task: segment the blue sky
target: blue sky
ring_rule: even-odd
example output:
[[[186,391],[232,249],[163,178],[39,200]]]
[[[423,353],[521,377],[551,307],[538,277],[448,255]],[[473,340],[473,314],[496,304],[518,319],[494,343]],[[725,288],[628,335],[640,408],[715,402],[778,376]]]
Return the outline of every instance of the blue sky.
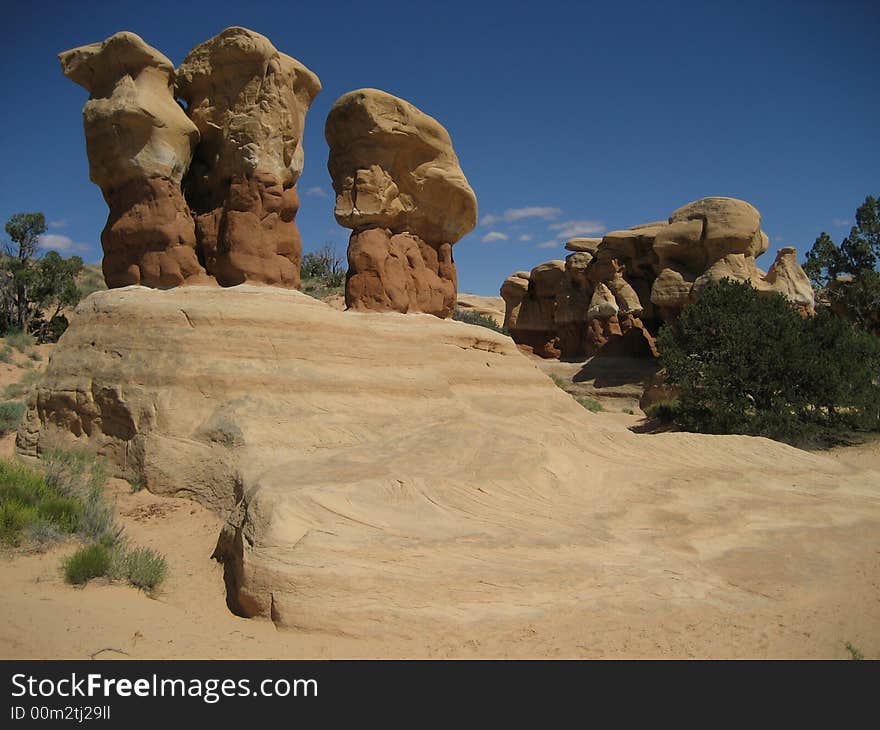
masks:
[[[80,113],[88,94],[61,75],[56,53],[125,30],[134,31],[178,64],[193,46],[231,25],[242,25],[267,35],[280,50],[297,58],[320,76],[324,89],[308,113],[305,137],[305,169],[299,184],[302,206],[297,219],[307,251],[332,241],[343,256],[350,232],[335,224],[323,126],[329,108],[342,93],[369,85],[409,100],[445,125],[479,202],[481,224],[454,247],[461,291],[495,295],[505,275],[563,255],[565,236],[588,235],[667,217],[676,207],[703,196],[726,195],[746,199],[761,211],[772,249],[759,263],[767,268],[777,247],[793,244],[803,254],[823,229],[839,240],[852,225],[854,210],[867,194],[880,195],[878,60],[880,56],[880,2],[858,2],[612,3],[512,2],[256,2],[84,2],[15,2],[3,13],[7,32],[2,63],[5,116],[0,184],[0,220],[18,211],[43,211],[52,224],[47,244],[98,262],[106,208],[99,189],[89,182]]]

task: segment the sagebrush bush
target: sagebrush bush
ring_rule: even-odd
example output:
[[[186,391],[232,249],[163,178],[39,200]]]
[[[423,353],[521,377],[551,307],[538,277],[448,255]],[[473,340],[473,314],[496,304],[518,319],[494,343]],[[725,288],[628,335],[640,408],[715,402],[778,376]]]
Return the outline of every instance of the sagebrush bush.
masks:
[[[103,487],[106,481],[106,470],[101,461],[92,453],[84,450],[49,450],[43,456],[43,470],[39,471],[19,463],[0,459],[0,540],[17,546],[24,535],[31,543],[42,547],[74,533],[87,543],[62,563],[66,581],[82,585],[95,577],[106,576],[125,580],[146,591],[153,591],[163,580],[167,572],[165,557],[151,549],[131,547],[123,537],[123,531],[116,521],[114,506],[104,498]]]
[[[77,584],[86,584],[89,580],[99,577],[106,576],[110,571],[112,556],[110,549],[99,543],[93,543],[80,548],[63,562],[63,568],[65,579],[68,583]]]
[[[154,591],[165,578],[167,571],[167,564],[164,556],[150,548],[129,548],[121,547],[114,552],[110,572],[111,576],[120,579],[125,579],[133,585],[148,592]]]
[[[3,362],[9,364],[13,362],[13,350],[9,345],[5,345],[0,352],[0,362]]]
[[[813,317],[803,318],[782,294],[760,294],[748,283],[726,279],[706,287],[697,302],[684,309],[677,321],[660,329],[658,344],[669,384],[677,388],[680,394],[674,421],[687,430],[710,433],[734,433],[766,436],[792,443],[824,442],[852,430],[880,430],[880,339],[861,331],[822,308]]]
[[[11,401],[7,402],[0,402],[0,435],[4,435],[16,429],[26,408],[25,402]]]
[[[30,370],[24,374],[18,382],[7,385],[0,394],[3,400],[12,400],[20,398],[28,393],[41,374],[35,370]]]
[[[604,409],[601,403],[595,399],[587,396],[576,396],[575,399],[581,406],[594,413],[603,411]]]
[[[5,340],[8,345],[23,353],[35,344],[34,338],[28,333],[21,331],[10,331],[5,336]]]
[[[94,453],[83,449],[62,450],[58,449],[48,449],[40,455],[46,484],[60,494],[69,496],[74,495],[84,499],[97,489],[102,489],[107,479],[107,469]]]

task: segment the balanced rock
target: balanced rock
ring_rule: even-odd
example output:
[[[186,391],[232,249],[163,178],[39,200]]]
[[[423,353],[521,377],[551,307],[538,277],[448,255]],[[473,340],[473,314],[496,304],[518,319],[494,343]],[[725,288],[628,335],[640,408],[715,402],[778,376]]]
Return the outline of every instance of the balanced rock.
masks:
[[[177,71],[177,92],[187,103],[187,111],[202,136],[185,184],[187,198],[195,215],[197,237],[208,269],[224,287],[247,282],[299,287],[302,250],[300,236],[294,220],[300,203],[295,186],[303,167],[302,138],[306,112],[321,88],[318,77],[297,60],[278,51],[266,37],[244,28],[231,27],[191,50]]]
[[[451,316],[456,302],[457,279],[451,246],[476,225],[477,213],[476,198],[459,165],[448,133],[438,121],[403,100],[376,89],[363,89],[343,95],[331,108],[324,131],[330,150],[328,167],[336,194],[335,215],[340,225],[353,229],[349,244],[346,301],[348,308],[430,313],[440,317]]]
[[[91,93],[82,111],[91,180],[101,188],[110,213],[101,237],[104,252],[103,273],[109,288],[137,284],[166,289],[188,282],[208,280],[197,256],[194,222],[181,190],[181,180],[187,172],[200,132],[174,99],[174,69],[171,61],[132,32],[120,32],[101,42],[79,47],[59,54],[63,73]]]
[[[628,355],[658,355],[653,335],[662,323],[672,321],[711,284],[725,278],[749,282],[761,294],[781,293],[807,315],[814,311],[814,296],[808,279],[797,262],[794,248],[782,248],[767,275],[758,268],[755,259],[767,250],[769,238],[761,229],[761,215],[749,203],[731,198],[713,197],[695,201],[675,210],[667,222],[652,222],[605,234],[601,239],[571,239],[565,247],[574,252],[568,256],[554,297],[541,293],[541,341],[555,344],[535,347],[535,327],[530,318],[522,316],[538,298],[528,277],[507,278],[501,289],[507,305],[507,321],[513,340],[546,357],[577,357],[604,352]],[[559,266],[556,261],[541,266]]]

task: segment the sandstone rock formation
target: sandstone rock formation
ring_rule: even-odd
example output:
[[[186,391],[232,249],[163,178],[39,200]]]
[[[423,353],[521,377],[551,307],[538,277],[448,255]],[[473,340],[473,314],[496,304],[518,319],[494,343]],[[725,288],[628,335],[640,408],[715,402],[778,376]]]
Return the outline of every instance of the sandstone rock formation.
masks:
[[[244,28],[231,27],[191,50],[177,71],[177,94],[187,102],[187,111],[202,136],[185,183],[186,196],[195,215],[197,236],[208,269],[224,287],[249,282],[299,287],[302,243],[294,219],[300,203],[295,186],[303,167],[302,138],[306,112],[321,88],[317,76],[296,60],[278,51],[266,37]]]
[[[226,518],[216,554],[224,561],[228,603],[238,614],[271,619],[279,626],[349,637],[431,636],[434,652],[448,653],[447,635],[483,636],[484,627],[503,625],[508,638],[584,605],[598,615],[633,617],[672,606],[723,608],[719,626],[761,605],[768,619],[779,611],[776,591],[801,586],[804,605],[814,606],[817,575],[838,575],[834,555],[817,568],[816,535],[832,544],[864,521],[864,561],[876,554],[876,474],[763,439],[683,434],[635,435],[613,418],[589,413],[518,353],[511,340],[490,330],[424,315],[339,312],[297,291],[244,285],[231,290],[194,286],[163,291],[134,287],[95,293],[80,304],[32,397],[18,440],[19,451],[31,456],[53,445],[96,447],[122,474],[142,476],[149,491],[198,500]],[[163,616],[172,623],[187,604],[173,604]],[[171,561],[174,544],[161,545]]]
[[[697,200],[676,210],[666,222],[652,222],[605,234],[601,239],[577,238],[565,245],[572,252],[566,259],[555,289],[550,293],[544,280],[534,280],[535,273],[549,266],[559,271],[562,262],[552,261],[535,268],[531,274],[517,273],[505,280],[500,291],[506,302],[506,322],[515,342],[545,357],[577,357],[600,352],[639,355],[658,355],[652,334],[664,322],[671,321],[711,283],[727,277],[750,282],[761,293],[783,293],[806,315],[814,310],[814,296],[808,279],[797,262],[795,248],[781,248],[769,272],[765,274],[756,266],[756,258],[767,250],[768,238],[762,230],[759,211],[745,201],[716,197]]]
[[[353,229],[349,244],[346,302],[351,309],[386,310],[430,313],[442,318],[451,316],[456,302],[457,278],[451,246],[475,226],[477,214],[476,199],[460,167],[447,131],[434,119],[403,100],[379,90],[363,89],[345,94],[336,101],[327,118],[325,134],[330,150],[328,167],[336,194],[335,215],[340,225]]]
[[[120,32],[101,42],[73,49],[59,55],[64,75],[88,90],[91,96],[82,110],[91,180],[99,186],[111,211],[101,237],[104,252],[103,273],[109,288],[135,284],[165,288],[192,281],[206,281],[205,270],[197,259],[194,222],[181,190],[181,181],[188,168],[200,132],[174,99],[174,69],[170,60],[133,33]]]
[[[110,288],[136,284],[159,288],[216,281],[224,287],[246,282],[298,287],[302,245],[294,220],[299,204],[295,185],[304,164],[301,141],[306,111],[321,87],[317,77],[299,62],[277,51],[264,36],[235,26],[193,49],[176,73],[168,59],[133,33],[121,32],[101,42],[59,54],[64,74],[91,92],[83,111],[91,179],[100,186],[111,212],[102,235],[104,277]],[[188,101],[186,111],[175,101],[178,96]]]

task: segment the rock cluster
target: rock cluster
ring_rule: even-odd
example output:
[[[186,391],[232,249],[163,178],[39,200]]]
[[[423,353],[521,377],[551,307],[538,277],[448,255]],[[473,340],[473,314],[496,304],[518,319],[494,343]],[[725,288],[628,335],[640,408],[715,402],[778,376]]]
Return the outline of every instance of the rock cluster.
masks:
[[[318,78],[298,61],[277,51],[266,37],[244,28],[232,27],[193,49],[176,72],[171,61],[132,32],[120,32],[103,41],[59,54],[64,74],[90,92],[83,114],[91,180],[101,188],[111,212],[102,235],[104,277],[109,288],[138,284],[158,288],[215,281],[225,287],[246,282],[298,287],[302,244],[294,220],[299,205],[295,185],[302,169],[303,155],[301,143],[305,114],[321,87]],[[186,112],[176,101],[179,97],[187,102]]]
[[[603,352],[638,355],[657,355],[652,333],[660,323],[673,320],[710,283],[726,278],[750,282],[759,292],[784,294],[804,313],[812,313],[815,299],[808,279],[797,262],[795,248],[781,248],[767,274],[758,269],[755,259],[768,249],[768,236],[762,231],[760,213],[748,203],[734,198],[712,197],[692,202],[676,210],[666,222],[652,222],[605,234],[601,239],[576,238],[565,245],[572,253],[564,260],[549,261],[528,272],[518,272],[507,278],[500,289],[506,305],[505,324],[516,342],[545,357],[575,357]]]
[[[458,281],[451,246],[475,226],[477,217],[476,198],[460,167],[448,133],[441,124],[406,101],[376,89],[363,89],[344,94],[333,106],[326,121],[325,134],[330,150],[328,166],[336,195],[335,216],[340,225],[353,229],[349,242],[346,304],[351,309],[427,313],[448,318],[454,311]]]

